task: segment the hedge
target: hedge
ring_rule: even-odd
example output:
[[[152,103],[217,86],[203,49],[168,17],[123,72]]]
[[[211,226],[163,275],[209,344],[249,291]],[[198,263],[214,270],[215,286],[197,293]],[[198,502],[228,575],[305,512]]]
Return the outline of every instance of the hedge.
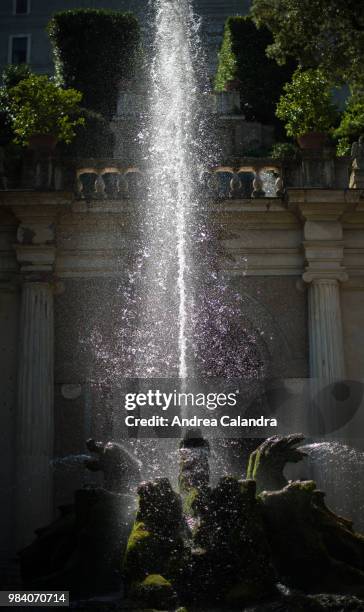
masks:
[[[271,124],[278,124],[275,115],[275,108],[282,91],[283,85],[289,81],[296,66],[293,62],[280,66],[273,60],[266,56],[266,48],[272,41],[271,33],[265,28],[258,29],[248,15],[244,17],[229,17],[226,21],[222,43],[219,53],[219,59],[215,82],[215,91],[223,91],[227,89],[229,81],[238,81],[241,95],[242,110],[247,120]]]
[[[66,87],[72,87],[82,91],[84,106],[107,117],[111,117],[116,112],[119,83],[130,79],[136,74],[140,51],[140,32],[137,20],[131,13],[122,13],[118,11],[89,9],[75,9],[56,13],[48,24],[48,32],[51,40],[57,80]]]

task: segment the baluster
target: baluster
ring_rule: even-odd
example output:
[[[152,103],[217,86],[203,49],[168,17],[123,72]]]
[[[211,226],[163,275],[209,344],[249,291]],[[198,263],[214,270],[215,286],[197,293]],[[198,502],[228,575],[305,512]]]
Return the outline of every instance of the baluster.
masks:
[[[75,185],[76,198],[78,199],[82,199],[84,198],[83,193],[83,184],[82,182],[79,174],[77,174]]]
[[[219,182],[217,174],[213,172],[212,174],[211,172],[207,182],[208,190],[210,197],[217,197],[219,188]]]
[[[119,182],[118,180],[119,186],[119,195],[121,199],[129,199],[128,182],[125,174],[120,172],[119,175]]]
[[[285,193],[283,180],[281,175],[278,175],[278,176],[275,182],[275,193],[277,197],[281,198],[284,196],[284,192]]]
[[[78,179],[81,184],[81,188],[79,190],[80,195],[82,199],[84,199],[88,204],[95,196],[95,186],[97,178],[96,173],[91,171],[85,172],[80,171]]]
[[[119,172],[107,172],[102,175],[105,187],[105,196],[109,199],[119,199]]]
[[[95,183],[95,197],[98,199],[105,199],[106,195],[105,190],[106,192],[106,188],[104,180],[102,174],[98,174]]]
[[[265,192],[263,188],[263,182],[260,176],[259,171],[258,169],[254,169],[254,174],[252,198],[261,198],[265,197]]]
[[[230,189],[229,196],[232,198],[240,198],[242,193],[242,183],[240,179],[236,173],[234,173],[230,181]]]

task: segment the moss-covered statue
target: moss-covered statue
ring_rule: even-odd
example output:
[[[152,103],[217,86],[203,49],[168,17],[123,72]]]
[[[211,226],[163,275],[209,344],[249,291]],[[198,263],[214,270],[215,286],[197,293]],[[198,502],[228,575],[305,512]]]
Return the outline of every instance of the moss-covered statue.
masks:
[[[88,469],[92,471],[102,471],[104,475],[104,483],[105,489],[119,493],[130,492],[130,488],[134,486],[140,482],[140,475],[141,463],[124,445],[114,442],[96,442],[93,438],[86,440],[86,445],[89,451],[95,454],[96,457],[85,460],[85,464]]]
[[[275,436],[267,439],[250,455],[247,472],[247,478],[256,480],[257,492],[275,490],[281,489],[288,484],[283,472],[287,463],[298,463],[306,456],[302,449],[296,448],[304,439],[303,434],[292,434],[285,437]]]
[[[88,440],[86,444],[88,449],[99,456],[95,459],[90,457],[86,462],[88,469],[103,471],[105,479],[105,487],[88,486],[75,491],[73,502],[60,508],[59,517],[52,524],[36,530],[36,539],[19,553],[20,566],[23,583],[28,588],[69,590],[73,596],[96,594],[120,590],[122,583],[122,574],[121,559],[124,554],[129,534],[135,515],[135,488],[140,479],[140,463],[124,446],[111,442],[103,444]]]
[[[177,602],[177,597],[175,585],[179,580],[182,569],[185,546],[183,534],[184,528],[181,499],[178,494],[173,491],[168,479],[162,478],[152,482],[143,483],[138,487],[139,506],[135,522],[129,538],[124,564],[124,573],[128,587],[128,595],[139,603],[149,608],[161,607],[166,610]]]
[[[270,550],[263,529],[262,517],[255,496],[255,483],[251,481],[242,482],[230,477],[221,479],[216,488],[210,488],[208,458],[210,450],[209,444],[197,429],[186,433],[180,445],[179,456],[179,481],[180,495],[174,493],[168,481],[164,480],[144,484],[139,487],[139,509],[129,541],[125,562],[125,576],[130,589],[129,596],[145,607],[163,608],[167,603],[200,604],[223,605],[230,608],[261,599],[275,592],[275,574],[270,559]]]
[[[287,482],[283,473],[286,463],[300,461],[305,455],[297,446],[304,438],[299,434],[267,440],[251,455],[248,468],[250,479],[241,481],[232,477],[222,477],[215,488],[210,488],[208,459],[210,446],[197,430],[187,433],[179,447],[179,496],[165,479],[143,484],[139,489],[139,511],[130,538],[124,562],[124,569],[130,599],[142,608],[170,609],[177,605],[201,606],[230,611],[261,602],[262,608],[256,609],[305,612],[329,609],[330,596],[305,595],[304,593],[335,593],[364,595],[364,537],[354,532],[350,522],[336,515],[325,506],[323,493],[317,490],[314,481]],[[339,598],[343,609],[350,604],[352,610],[364,610],[364,603],[355,598],[343,595]],[[277,591],[277,582],[305,592],[282,595]],[[272,601],[277,603],[278,608],[270,607]]]
[[[364,584],[364,537],[354,531],[351,522],[334,514],[325,506],[324,495],[312,481],[287,482],[284,475],[285,463],[302,459],[305,455],[297,445],[304,439],[300,434],[268,439],[253,452],[249,460],[248,479],[242,480],[229,476],[220,479],[215,487],[211,487],[209,465],[210,446],[197,429],[186,433],[179,447],[179,492],[175,491],[167,478],[141,483],[137,489],[138,509],[135,515],[132,496],[115,491],[115,487],[125,488],[139,476],[138,463],[125,455],[123,447],[88,442],[89,450],[98,454],[91,467],[104,471],[106,488],[87,487],[76,492],[73,504],[62,508],[59,519],[38,532],[36,541],[21,552],[20,557],[24,586],[34,589],[70,590],[72,594],[88,595],[125,589],[126,601],[112,609],[175,610],[179,607],[232,612],[253,605],[255,610],[290,612],[318,612],[326,610],[350,610],[360,612],[364,610]],[[125,475],[125,461],[134,464],[135,471],[128,481]],[[277,584],[283,584],[292,590],[281,592]],[[335,597],[339,607],[331,606]]]

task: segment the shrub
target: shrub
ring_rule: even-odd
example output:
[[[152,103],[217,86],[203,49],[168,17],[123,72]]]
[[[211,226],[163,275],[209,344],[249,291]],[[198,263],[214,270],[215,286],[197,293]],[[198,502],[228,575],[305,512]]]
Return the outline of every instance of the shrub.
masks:
[[[286,160],[291,160],[296,159],[299,155],[299,150],[297,146],[292,143],[288,142],[280,142],[275,144],[274,144],[271,150],[270,155],[273,159]]]
[[[101,114],[82,108],[81,115],[85,122],[76,129],[76,135],[72,143],[61,148],[62,155],[72,158],[89,158],[112,157],[114,142],[114,136],[110,127],[110,123]]]
[[[73,89],[63,89],[56,85],[48,76],[39,76],[32,74],[31,76],[20,81],[16,86],[11,88],[2,96],[0,109],[9,114],[12,129],[15,135],[15,142],[20,144],[27,145],[30,137],[36,134],[51,134],[56,137],[58,141],[69,143],[74,138],[76,126],[82,124],[84,120],[79,115],[80,111],[79,104],[83,94]]]
[[[278,118],[285,122],[285,126],[287,135],[297,137],[312,132],[328,132],[335,124],[338,118],[338,111],[332,100],[332,84],[328,81],[323,72],[319,69],[313,69],[303,70],[299,67],[292,76],[292,81],[284,86],[285,95],[282,95],[277,105],[276,113]]]
[[[338,127],[334,132],[334,137],[338,139],[337,148],[337,154],[340,156],[346,155],[350,153],[352,143],[358,139],[364,132],[364,96],[360,93],[355,93],[347,100],[346,108],[342,116],[341,121]]]
[[[22,80],[29,78],[31,75],[31,71],[29,66],[25,64],[8,64],[5,68],[2,74],[2,79],[3,85],[7,90],[15,86]]]
[[[135,74],[138,63],[140,48],[140,34],[137,19],[130,13],[125,14],[117,11],[88,9],[77,9],[56,13],[48,25],[48,31],[52,44],[57,80],[62,84],[68,87],[74,87],[83,92],[83,102],[86,107],[105,116],[111,117],[116,112],[118,93],[118,88],[120,81],[128,80]]]
[[[284,84],[290,79],[295,66],[292,62],[283,67],[279,66],[276,62],[266,56],[266,48],[272,41],[272,37],[269,31],[263,27],[258,30],[250,17],[229,17],[226,22],[223,39],[219,54],[219,59],[215,82],[215,91],[224,91],[228,86],[229,81],[240,81],[239,86],[243,113],[248,120],[255,120],[265,123],[278,123],[275,114],[275,108]]]
[[[31,74],[29,66],[24,64],[16,65],[11,64],[6,66],[2,74],[2,81],[3,85],[0,89],[0,146],[5,146],[13,140],[14,136],[11,125],[11,119],[8,110],[7,98],[9,89],[15,86],[22,80],[29,77]]]

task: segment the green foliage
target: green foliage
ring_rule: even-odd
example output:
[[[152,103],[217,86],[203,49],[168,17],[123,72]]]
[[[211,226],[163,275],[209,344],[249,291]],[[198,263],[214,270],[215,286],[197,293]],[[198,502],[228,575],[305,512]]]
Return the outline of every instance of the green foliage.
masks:
[[[274,159],[285,160],[296,159],[299,154],[299,150],[296,145],[290,142],[279,142],[274,144],[272,148],[269,156]]]
[[[76,128],[76,135],[72,143],[61,147],[62,156],[66,156],[73,159],[80,158],[88,158],[111,157],[114,144],[114,135],[110,127],[110,122],[100,114],[82,107],[80,115],[84,120],[82,124]]]
[[[30,77],[31,75],[31,71],[29,66],[25,64],[8,64],[5,68],[2,74],[2,79],[3,85],[7,90],[15,86],[21,81]]]
[[[299,67],[293,75],[292,81],[284,86],[285,95],[282,95],[277,105],[276,113],[278,118],[285,122],[286,131],[288,136],[293,136],[297,137],[310,132],[328,132],[334,125],[338,117],[338,112],[332,101],[332,85],[327,79],[321,69],[315,69],[303,70]]]
[[[48,76],[38,76],[33,74],[27,78],[22,80],[15,86],[2,92],[0,103],[0,109],[8,114],[15,137],[15,142],[20,144],[27,145],[31,136],[38,134],[50,134],[56,137],[58,141],[69,143],[74,138],[76,126],[81,125],[85,120],[79,116],[80,111],[79,104],[83,95],[74,89],[64,89],[58,86]]]
[[[224,35],[219,55],[219,60],[215,82],[215,91],[225,91],[228,87],[229,81],[238,81],[240,91],[243,113],[248,120],[255,120],[265,123],[273,123],[277,121],[275,115],[275,107],[281,93],[283,85],[291,77],[294,67],[292,63],[282,68],[274,60],[267,58],[265,49],[273,41],[270,32],[265,28],[257,29],[253,21],[248,17],[229,17],[225,25]]]
[[[24,64],[16,65],[11,64],[6,66],[2,74],[2,86],[0,89],[0,146],[6,146],[14,139],[14,134],[11,125],[11,121],[8,110],[8,91],[22,80],[29,77],[31,74],[29,66]],[[11,151],[13,151],[13,147],[11,147]]]
[[[75,9],[57,13],[53,17],[48,26],[48,32],[52,43],[57,79],[60,83],[68,87],[75,87],[84,93],[83,101],[86,107],[109,117],[115,113],[117,104],[119,83],[131,79],[136,73],[140,51],[140,35],[138,23],[133,15],[109,10]]]
[[[339,82],[363,82],[364,76],[364,65],[362,59],[364,52],[364,18],[363,3],[357,0],[253,0],[251,12],[253,18],[258,27],[267,26],[273,36],[273,42],[269,46],[267,51],[269,56],[274,58],[283,65],[289,57],[297,59],[302,66],[306,68],[322,67],[325,73]]]
[[[337,154],[340,156],[346,155],[350,153],[351,146],[354,141],[358,140],[359,137],[364,134],[364,96],[360,93],[353,93],[347,103],[346,108],[342,116],[340,124],[334,132],[334,137],[338,140],[337,149]]]

